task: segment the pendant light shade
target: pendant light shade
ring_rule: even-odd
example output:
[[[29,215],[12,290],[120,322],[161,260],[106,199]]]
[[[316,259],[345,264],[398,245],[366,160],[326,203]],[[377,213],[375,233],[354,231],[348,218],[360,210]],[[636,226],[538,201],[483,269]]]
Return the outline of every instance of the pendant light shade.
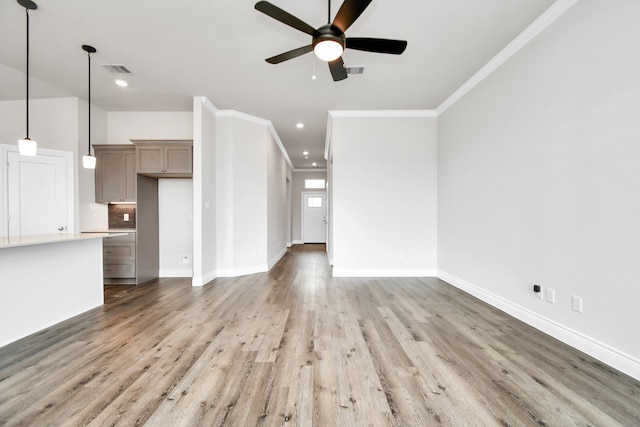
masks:
[[[89,45],[82,45],[82,49],[87,52],[88,60],[88,154],[83,157],[83,167],[87,169],[95,169],[96,165],[96,158],[91,155],[91,53],[95,53],[96,49]]]
[[[37,4],[30,0],[17,0],[18,4],[25,8],[26,16],[26,137],[18,141],[19,147],[19,154],[27,156],[35,156],[37,153],[37,142],[29,138],[29,10],[33,10],[37,9]]]

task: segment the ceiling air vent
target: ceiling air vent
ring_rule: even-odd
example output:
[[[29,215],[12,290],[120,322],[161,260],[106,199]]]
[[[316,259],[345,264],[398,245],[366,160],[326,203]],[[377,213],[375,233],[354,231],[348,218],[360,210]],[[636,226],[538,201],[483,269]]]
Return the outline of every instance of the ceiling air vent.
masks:
[[[102,66],[114,74],[131,74],[131,73],[124,65],[108,64],[103,64]]]
[[[347,72],[347,75],[361,75],[364,73],[365,67],[363,66],[347,66],[349,67],[345,67]]]

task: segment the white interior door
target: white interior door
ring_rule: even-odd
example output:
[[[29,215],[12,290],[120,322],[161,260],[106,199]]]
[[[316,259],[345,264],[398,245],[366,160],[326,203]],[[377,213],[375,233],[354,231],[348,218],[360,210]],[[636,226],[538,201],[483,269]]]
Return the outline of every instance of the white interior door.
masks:
[[[37,156],[22,156],[16,151],[5,151],[7,172],[6,177],[7,198],[5,201],[8,236],[17,236],[67,233],[73,231],[72,153],[40,150]]]
[[[326,199],[326,192],[303,192],[302,203],[302,239],[304,243],[326,243],[327,218]]]

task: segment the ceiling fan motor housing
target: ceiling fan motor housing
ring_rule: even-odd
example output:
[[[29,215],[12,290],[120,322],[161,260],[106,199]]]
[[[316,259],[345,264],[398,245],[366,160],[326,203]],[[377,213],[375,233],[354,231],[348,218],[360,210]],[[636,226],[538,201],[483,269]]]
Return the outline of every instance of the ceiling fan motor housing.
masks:
[[[339,43],[344,49],[345,45],[345,34],[341,30],[331,24],[327,24],[320,27],[315,31],[313,35],[312,45],[313,49],[319,43],[325,41],[333,41]]]

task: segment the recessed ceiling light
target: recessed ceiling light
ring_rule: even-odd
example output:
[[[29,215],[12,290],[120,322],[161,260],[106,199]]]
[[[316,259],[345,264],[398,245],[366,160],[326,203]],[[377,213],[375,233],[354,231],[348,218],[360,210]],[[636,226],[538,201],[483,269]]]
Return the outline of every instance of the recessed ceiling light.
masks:
[[[303,155],[307,156],[308,154],[309,156],[309,152],[307,151],[303,151]]]
[[[115,84],[121,87],[127,87],[128,85],[129,84],[125,81],[120,79],[116,79],[118,80],[115,80]]]
[[[317,165],[317,163],[313,162],[312,165],[314,167],[318,166]]]
[[[304,126],[304,124],[302,123],[297,123],[296,126],[297,128],[302,129]]]

